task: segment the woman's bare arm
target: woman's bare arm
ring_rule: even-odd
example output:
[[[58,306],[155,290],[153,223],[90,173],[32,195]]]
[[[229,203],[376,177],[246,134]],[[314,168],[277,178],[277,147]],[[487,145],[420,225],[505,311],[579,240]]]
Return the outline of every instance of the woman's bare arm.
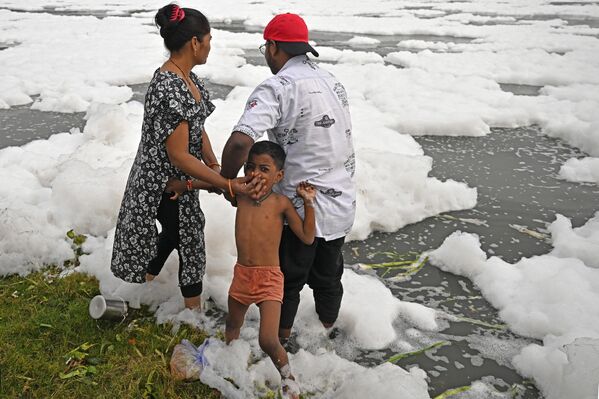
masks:
[[[185,173],[195,178],[222,189],[227,190],[231,189],[235,193],[245,193],[254,187],[249,184],[245,185],[250,179],[246,177],[228,180],[210,168],[198,159],[189,153],[189,129],[187,121],[182,121],[166,140],[166,147],[168,156],[171,164]]]
[[[204,163],[217,172],[220,173],[220,165],[213,151],[209,137],[205,129],[204,129],[202,133],[202,158],[204,161]]]

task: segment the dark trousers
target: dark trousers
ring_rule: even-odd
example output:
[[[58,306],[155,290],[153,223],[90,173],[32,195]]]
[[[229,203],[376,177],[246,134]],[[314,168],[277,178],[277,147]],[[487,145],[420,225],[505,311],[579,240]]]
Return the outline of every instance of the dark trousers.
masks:
[[[279,250],[281,269],[284,275],[284,297],[281,311],[280,328],[287,329],[292,327],[300,301],[300,292],[306,283],[313,289],[316,311],[322,323],[334,323],[337,319],[343,294],[343,288],[341,282],[344,263],[341,249],[344,243],[344,237],[329,241],[317,237],[312,245],[305,245],[286,225],[283,231]]]
[[[163,193],[157,214],[157,219],[161,225],[162,230],[158,237],[158,245],[156,257],[148,263],[147,273],[157,276],[162,269],[168,257],[174,249],[179,249],[179,209],[177,200],[170,200],[172,193]],[[183,297],[188,298],[200,295],[202,291],[202,284],[198,283],[187,286],[180,286]],[[181,281],[181,274],[183,269],[183,265],[181,259],[179,259],[179,281]]]

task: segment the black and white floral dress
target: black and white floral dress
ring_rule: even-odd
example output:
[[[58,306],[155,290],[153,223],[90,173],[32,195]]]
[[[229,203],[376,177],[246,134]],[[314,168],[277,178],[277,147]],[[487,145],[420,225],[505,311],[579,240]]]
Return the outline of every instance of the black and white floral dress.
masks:
[[[170,163],[166,149],[166,139],[183,120],[189,123],[189,153],[201,160],[202,142],[202,133],[206,118],[213,112],[215,107],[209,99],[209,94],[201,80],[192,72],[191,78],[198,88],[202,96],[201,102],[196,101],[183,80],[174,72],[157,70],[154,74],[149,86],[145,99],[141,141],[127,183],[118,218],[112,254],[111,269],[114,275],[128,282],[144,283],[148,263],[156,256],[158,235],[156,224],[156,215],[167,181],[171,176],[186,180],[191,177],[176,168]],[[204,230],[205,219],[201,209],[197,191],[183,193],[178,199],[179,215],[179,251],[181,270],[179,285],[184,286],[201,283],[205,269],[206,258],[205,251]]]

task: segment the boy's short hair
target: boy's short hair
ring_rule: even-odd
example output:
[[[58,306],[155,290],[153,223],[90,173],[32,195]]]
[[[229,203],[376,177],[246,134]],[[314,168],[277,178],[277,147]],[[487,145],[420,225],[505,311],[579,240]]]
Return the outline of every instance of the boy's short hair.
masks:
[[[266,154],[270,156],[273,160],[276,166],[279,170],[283,169],[286,157],[286,155],[282,147],[278,144],[274,142],[268,141],[260,141],[255,143],[254,143],[249,152],[248,156],[248,160],[255,155],[259,155]]]

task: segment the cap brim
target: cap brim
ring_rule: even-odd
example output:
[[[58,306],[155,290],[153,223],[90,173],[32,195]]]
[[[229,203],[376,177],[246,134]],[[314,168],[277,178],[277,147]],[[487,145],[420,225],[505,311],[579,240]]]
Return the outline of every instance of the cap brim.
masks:
[[[303,42],[284,42],[276,41],[277,45],[284,51],[290,55],[294,56],[296,55],[305,54],[309,52],[313,54],[316,58],[320,55],[318,53],[309,43]]]

